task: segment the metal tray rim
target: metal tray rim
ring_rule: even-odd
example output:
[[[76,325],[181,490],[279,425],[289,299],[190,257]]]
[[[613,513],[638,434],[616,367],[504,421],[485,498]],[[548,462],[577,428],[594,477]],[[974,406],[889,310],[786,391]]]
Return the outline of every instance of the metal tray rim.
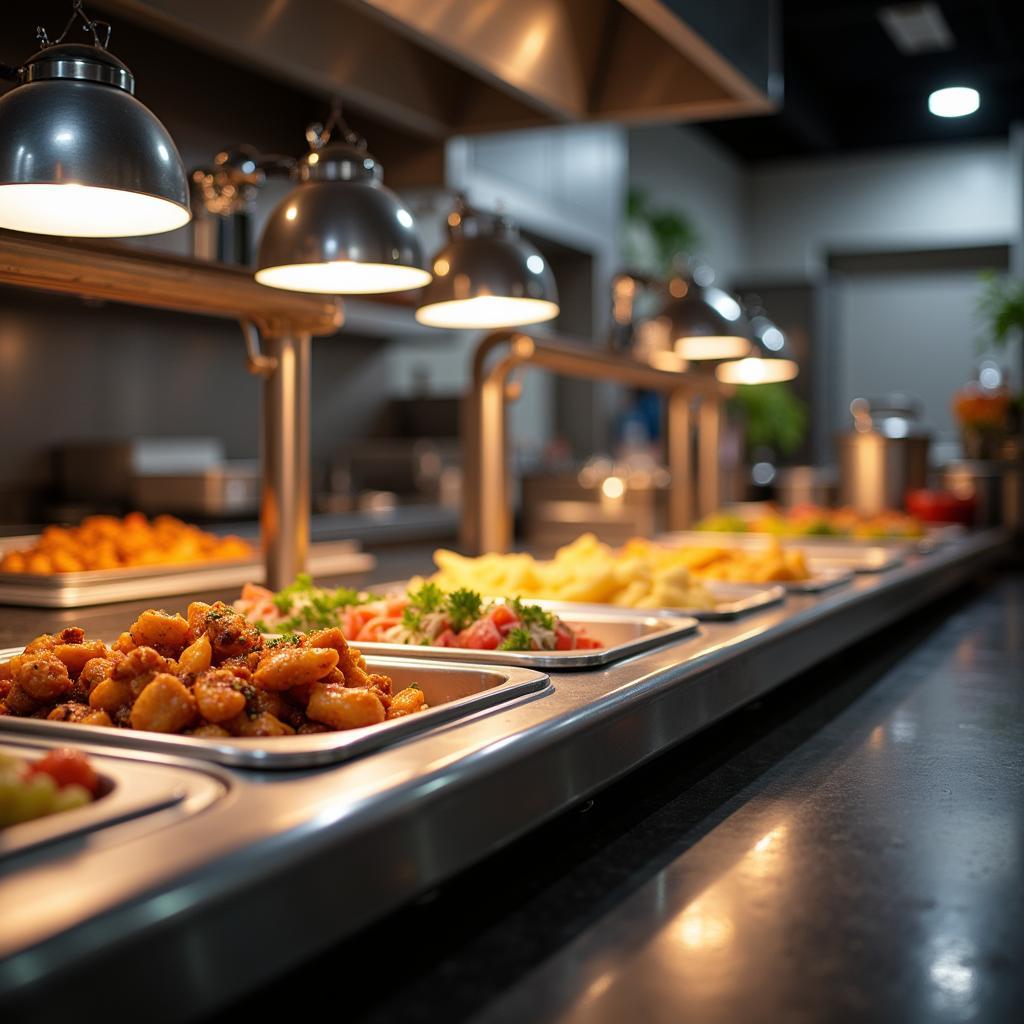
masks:
[[[81,742],[111,748],[128,748],[201,759],[233,767],[268,770],[316,767],[348,760],[494,706],[504,705],[525,696],[553,690],[548,674],[516,666],[376,656],[368,659],[371,668],[386,670],[390,667],[428,671],[465,671],[473,668],[485,673],[505,676],[504,681],[482,692],[429,708],[424,712],[357,729],[275,738],[242,737],[217,740],[0,715],[0,735],[15,733],[62,738],[80,738]],[[21,648],[0,650],[0,659],[20,654]]]

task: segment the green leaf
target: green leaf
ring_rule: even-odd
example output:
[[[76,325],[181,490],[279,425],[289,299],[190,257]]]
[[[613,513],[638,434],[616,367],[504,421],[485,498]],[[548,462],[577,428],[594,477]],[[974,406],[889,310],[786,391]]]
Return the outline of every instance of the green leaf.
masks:
[[[465,588],[461,588],[448,595],[446,609],[452,630],[458,632],[480,617],[483,603],[482,597],[478,592]]]
[[[530,632],[525,627],[516,627],[509,632],[497,649],[507,651],[528,651],[533,649],[533,641]]]
[[[799,447],[805,435],[807,422],[807,411],[805,403],[795,396],[789,386],[783,383],[768,383],[755,385],[741,385],[737,387],[733,402],[743,412],[747,447],[752,448],[763,446],[773,448],[783,454],[789,454]]]

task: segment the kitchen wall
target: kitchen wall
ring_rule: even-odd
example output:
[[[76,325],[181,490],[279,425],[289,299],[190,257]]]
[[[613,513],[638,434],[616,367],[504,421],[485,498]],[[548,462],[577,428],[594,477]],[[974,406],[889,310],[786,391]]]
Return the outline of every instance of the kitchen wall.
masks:
[[[629,185],[645,190],[652,207],[685,212],[698,230],[701,241],[698,254],[712,265],[722,282],[729,282],[746,269],[749,257],[748,174],[739,162],[715,142],[694,129],[669,126],[651,126],[629,129]]]
[[[749,173],[747,211],[749,215],[748,272],[779,276],[813,276],[822,270],[829,251],[877,251],[949,247],[1011,242],[1019,235],[1021,212],[1020,170],[1005,139],[985,142],[936,145],[911,150],[789,162],[756,167]]]

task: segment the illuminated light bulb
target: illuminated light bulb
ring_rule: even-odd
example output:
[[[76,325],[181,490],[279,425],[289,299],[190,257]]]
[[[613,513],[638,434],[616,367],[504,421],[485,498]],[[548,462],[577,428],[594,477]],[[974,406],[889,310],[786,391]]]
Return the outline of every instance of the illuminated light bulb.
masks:
[[[0,226],[18,231],[78,237],[113,237],[140,236],[165,232],[184,226],[190,219],[189,209],[160,197],[96,186],[67,183],[63,184],[0,184]]]
[[[750,385],[781,382],[793,379],[798,375],[798,366],[794,361],[780,358],[767,358],[756,356],[751,356],[746,358],[722,363],[716,369],[716,377],[720,382],[734,384],[750,384]]]
[[[956,86],[943,88],[932,92],[928,98],[928,109],[933,115],[945,118],[955,118],[969,115],[980,109],[980,96],[977,90],[969,87]]]
[[[748,338],[726,335],[708,335],[705,336],[684,337],[677,339],[674,346],[677,354],[686,360],[703,361],[740,358],[747,355],[751,349],[751,343]]]
[[[254,278],[261,284],[284,290],[330,294],[375,294],[420,288],[430,280],[430,274],[418,268],[386,264],[363,263],[345,260],[322,263],[294,264],[269,267],[257,271]]]
[[[415,314],[416,321],[428,326],[458,329],[463,328],[495,328],[517,326],[547,321],[557,316],[559,312],[558,304],[546,300],[497,296],[478,296],[465,299],[439,302],[420,307]]]

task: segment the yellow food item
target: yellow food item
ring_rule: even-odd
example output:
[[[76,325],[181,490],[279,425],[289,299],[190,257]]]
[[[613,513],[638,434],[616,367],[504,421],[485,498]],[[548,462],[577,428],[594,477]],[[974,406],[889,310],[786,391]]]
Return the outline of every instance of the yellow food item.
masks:
[[[540,599],[589,603],[605,603],[634,608],[676,607],[680,608],[713,609],[715,599],[682,563],[656,559],[653,551],[630,550],[616,551],[589,533],[557,551],[552,561],[540,561],[527,554],[491,555],[468,558],[446,550],[436,551],[434,558],[439,570],[433,578],[445,591],[467,588],[489,595],[503,594]]]
[[[718,546],[673,547],[635,538],[620,549],[613,549],[589,533],[557,551],[553,560],[543,561],[526,554],[488,554],[473,559],[442,548],[433,554],[438,571],[431,579],[447,592],[465,587],[486,595],[505,594],[534,599],[608,604],[632,608],[682,608],[711,611],[716,600],[704,585],[705,581],[760,583],[804,580],[811,576],[803,551],[784,547],[773,539],[757,550]]]
[[[110,516],[89,516],[77,527],[50,526],[45,528],[34,546],[28,549],[6,552],[0,560],[0,572],[58,573],[113,569],[131,566],[195,563],[249,558],[253,553],[249,544],[237,536],[220,537],[183,522],[175,517],[163,515],[150,520],[136,511],[120,519]]]

